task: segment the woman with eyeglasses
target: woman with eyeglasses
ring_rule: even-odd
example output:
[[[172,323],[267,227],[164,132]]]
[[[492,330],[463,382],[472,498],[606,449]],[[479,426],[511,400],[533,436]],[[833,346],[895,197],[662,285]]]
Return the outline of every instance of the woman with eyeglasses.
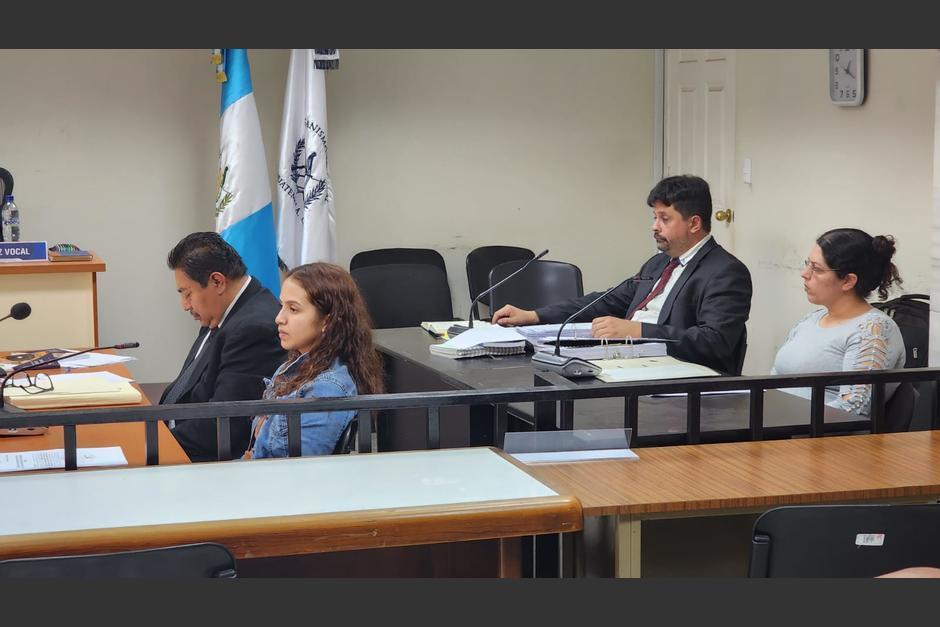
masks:
[[[883,312],[871,306],[866,299],[876,288],[881,299],[885,300],[892,284],[900,285],[902,281],[892,260],[896,249],[894,238],[890,235],[873,237],[859,229],[841,228],[828,231],[817,238],[801,273],[808,301],[821,307],[800,320],[791,330],[775,358],[771,374],[792,374],[822,372],[872,370],[903,368],[905,361],[905,347],[898,325]],[[860,415],[869,415],[870,409],[871,385],[858,384],[826,388],[826,404]],[[784,390],[808,398],[811,393],[809,388]],[[886,393],[889,398],[899,384],[886,384]]]

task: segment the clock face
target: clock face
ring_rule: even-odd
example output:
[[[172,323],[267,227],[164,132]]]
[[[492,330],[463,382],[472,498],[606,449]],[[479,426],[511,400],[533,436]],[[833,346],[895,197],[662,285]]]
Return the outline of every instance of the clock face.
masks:
[[[846,106],[856,106],[861,104],[864,99],[864,49],[829,49],[829,88],[831,101],[836,104]]]

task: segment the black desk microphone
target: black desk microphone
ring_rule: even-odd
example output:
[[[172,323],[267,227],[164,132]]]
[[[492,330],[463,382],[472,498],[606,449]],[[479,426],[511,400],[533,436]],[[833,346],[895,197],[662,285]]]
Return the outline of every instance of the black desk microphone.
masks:
[[[545,249],[527,262],[517,270],[486,290],[477,295],[471,302],[470,311],[468,319],[469,323],[466,327],[462,325],[452,325],[448,330],[448,337],[452,338],[466,330],[473,328],[474,319],[473,314],[474,308],[481,298],[489,293],[496,288],[517,275],[527,268],[532,263],[548,254],[549,250]]]
[[[1,318],[0,321],[10,318],[17,320],[23,320],[31,314],[31,308],[29,304],[24,302],[20,302],[13,305],[10,310],[9,314]]]
[[[564,327],[576,317],[617,289],[629,282],[649,280],[654,280],[654,277],[643,277],[636,275],[626,279],[619,284],[611,288],[570,316],[563,322],[558,331],[556,338],[554,352],[550,353],[536,351],[531,360],[534,368],[545,371],[551,371],[570,378],[575,378],[596,376],[601,371],[600,367],[586,360],[574,357],[565,357],[560,354],[561,340],[561,335]]]

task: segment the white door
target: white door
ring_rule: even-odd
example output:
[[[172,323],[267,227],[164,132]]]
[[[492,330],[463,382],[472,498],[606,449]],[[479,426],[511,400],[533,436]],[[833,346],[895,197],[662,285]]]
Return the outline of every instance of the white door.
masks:
[[[709,183],[713,202],[712,232],[720,244],[730,251],[734,252],[734,225],[733,200],[735,167],[734,142],[734,85],[735,59],[733,50],[671,49],[666,51],[665,76],[665,146],[664,167],[665,175],[690,174],[701,176]],[[731,220],[718,220],[729,215],[724,212],[730,209]]]

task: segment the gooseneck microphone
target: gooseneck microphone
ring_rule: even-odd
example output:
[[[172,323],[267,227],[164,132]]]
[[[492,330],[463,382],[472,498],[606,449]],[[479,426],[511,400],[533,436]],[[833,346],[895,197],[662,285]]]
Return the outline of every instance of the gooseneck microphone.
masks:
[[[1,318],[0,321],[10,318],[17,320],[23,320],[31,314],[31,308],[29,304],[25,302],[21,302],[13,305],[10,310],[9,314]]]
[[[586,360],[574,357],[564,357],[560,353],[562,331],[566,325],[579,315],[620,287],[630,282],[649,280],[655,280],[654,277],[642,277],[638,274],[626,279],[617,285],[611,288],[568,317],[561,325],[557,334],[553,353],[535,352],[531,360],[533,365],[536,369],[550,371],[572,378],[594,376],[600,372],[600,368]]]
[[[21,372],[39,368],[42,366],[61,359],[66,359],[97,350],[117,349],[119,350],[139,347],[139,342],[129,342],[106,346],[94,347],[77,352],[62,356],[52,355],[48,355],[47,358],[32,363],[22,364],[12,369],[6,376],[0,384],[0,409],[4,408],[4,400],[3,391],[10,378]]]
[[[469,317],[469,328],[473,328],[473,314],[474,308],[481,298],[491,292],[496,288],[523,271],[532,263],[548,254],[549,250],[546,249],[536,255],[517,270],[513,272],[497,283],[479,294],[471,302]]]

